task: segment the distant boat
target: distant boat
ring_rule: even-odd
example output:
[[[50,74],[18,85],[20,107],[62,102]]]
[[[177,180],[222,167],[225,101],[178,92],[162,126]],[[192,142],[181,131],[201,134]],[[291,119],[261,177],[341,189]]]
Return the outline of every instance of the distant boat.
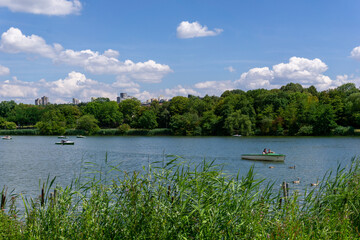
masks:
[[[4,140],[11,140],[13,138],[10,136],[5,136],[1,138]]]
[[[283,154],[269,153],[267,154],[244,154],[240,157],[242,157],[242,159],[247,160],[266,161],[271,161],[282,162],[285,160],[285,156],[287,156]]]
[[[232,136],[236,137],[241,137],[243,135],[236,134]]]
[[[81,135],[77,135],[77,138],[87,138],[85,136]]]
[[[54,143],[57,145],[74,145],[74,142],[73,141],[63,140],[59,142]]]
[[[67,139],[67,137],[65,136],[58,136],[59,139]]]

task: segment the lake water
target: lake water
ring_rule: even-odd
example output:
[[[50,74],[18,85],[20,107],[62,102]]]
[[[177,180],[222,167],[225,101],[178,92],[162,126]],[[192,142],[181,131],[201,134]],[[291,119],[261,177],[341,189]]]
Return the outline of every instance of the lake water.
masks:
[[[6,185],[9,189],[15,189],[17,193],[22,193],[27,196],[36,197],[39,193],[39,179],[46,180],[48,175],[57,177],[56,183],[64,186],[70,183],[80,172],[86,161],[98,164],[98,170],[104,164],[106,153],[108,161],[113,165],[119,165],[120,169],[128,171],[141,170],[142,166],[147,166],[149,162],[162,161],[165,154],[178,155],[191,162],[199,163],[205,159],[208,161],[215,160],[215,163],[224,165],[224,170],[230,174],[246,174],[253,165],[258,178],[265,178],[279,182],[285,181],[290,182],[300,177],[301,183],[295,187],[304,188],[317,180],[322,178],[327,170],[335,170],[340,162],[343,166],[350,164],[352,157],[360,155],[360,138],[356,137],[119,137],[89,137],[81,139],[72,136],[68,139],[75,141],[75,145],[70,146],[54,145],[59,139],[53,136],[14,136],[12,140],[0,140],[0,187]],[[261,153],[264,147],[271,149],[277,153],[286,154],[285,163],[272,163],[241,160],[241,154],[248,153]],[[295,170],[288,168],[296,164]],[[275,166],[271,170],[269,166]]]

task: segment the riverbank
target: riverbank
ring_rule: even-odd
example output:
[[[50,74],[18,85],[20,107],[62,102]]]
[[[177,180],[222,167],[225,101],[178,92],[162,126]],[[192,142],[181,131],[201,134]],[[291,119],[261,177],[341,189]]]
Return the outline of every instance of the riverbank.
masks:
[[[116,128],[111,129],[102,129],[91,135],[96,136],[172,136],[174,135],[173,131],[169,128],[144,129],[130,129],[126,131],[122,131]],[[22,129],[6,130],[0,129],[0,135],[31,135],[36,136],[41,135],[38,129],[33,128],[31,129]],[[86,132],[87,131],[75,129],[67,129],[64,135],[72,136],[81,135],[87,135]],[[360,129],[356,129],[350,134],[346,134],[345,136],[356,136],[360,136]],[[334,133],[327,136],[343,136],[345,135],[339,134]],[[261,137],[261,135],[257,135],[255,136]]]
[[[106,174],[95,175],[85,181],[78,179],[72,184],[64,188],[54,187],[55,183],[49,180],[44,184],[39,198],[25,200],[26,208],[23,219],[18,217],[14,202],[19,200],[19,196],[2,195],[2,205],[4,209],[0,214],[0,237],[7,239],[111,239],[178,239],[358,239],[360,218],[358,212],[360,205],[360,173],[359,160],[352,161],[351,167],[340,169],[332,175],[326,175],[317,186],[312,186],[301,196],[294,190],[285,198],[280,187],[273,184],[262,185],[262,180],[255,178],[253,168],[243,177],[231,177],[222,172],[221,167],[205,161],[195,167],[180,163],[175,159],[160,167],[149,167],[146,171],[129,173],[112,169],[119,172],[118,177],[112,181],[105,181]]]

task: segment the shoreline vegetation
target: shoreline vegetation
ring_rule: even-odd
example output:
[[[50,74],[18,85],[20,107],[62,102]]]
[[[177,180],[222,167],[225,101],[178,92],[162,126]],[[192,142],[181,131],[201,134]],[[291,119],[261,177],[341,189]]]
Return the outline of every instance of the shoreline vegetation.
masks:
[[[360,134],[360,90],[352,83],[344,84],[336,88],[318,92],[314,86],[306,88],[299,84],[290,83],[277,89],[259,89],[244,91],[238,89],[225,91],[221,96],[207,96],[201,97],[189,95],[188,97],[179,96],[173,97],[170,101],[160,102],[155,100],[148,104],[143,104],[136,98],[124,100],[118,103],[107,98],[98,98],[92,102],[76,104],[50,104],[42,106],[4,101],[0,102],[0,128],[3,134],[12,135],[18,134],[23,135],[71,135],[78,132],[82,135],[164,135],[187,136],[231,136],[235,135],[248,136],[351,136]]]
[[[285,195],[280,186],[256,178],[252,167],[245,176],[230,176],[225,174],[219,165],[204,160],[201,164],[194,166],[175,157],[171,161],[154,163],[140,172],[128,173],[108,164],[110,171],[80,177],[67,187],[55,186],[55,179],[46,181],[42,186],[40,197],[33,199],[23,198],[25,209],[23,216],[19,217],[15,202],[21,198],[16,195],[7,194],[6,187],[1,193],[0,239],[358,239],[360,235],[359,229],[360,223],[360,163],[359,159],[352,159],[351,165],[344,168],[339,166],[336,171],[327,173],[320,182],[301,193],[290,189],[290,193]]]

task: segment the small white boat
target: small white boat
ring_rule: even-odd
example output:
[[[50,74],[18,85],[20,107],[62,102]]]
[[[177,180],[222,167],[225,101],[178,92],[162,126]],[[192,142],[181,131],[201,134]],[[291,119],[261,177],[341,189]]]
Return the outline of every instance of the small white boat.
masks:
[[[87,138],[85,136],[81,135],[77,135],[77,138]]]
[[[13,138],[10,136],[5,136],[1,138],[4,140],[11,140]]]
[[[59,142],[57,142],[54,144],[61,145],[74,145],[74,142],[73,141],[63,140]]]
[[[283,154],[269,153],[267,154],[244,154],[240,157],[242,157],[242,159],[247,160],[266,161],[271,161],[282,162],[285,160],[285,156],[287,156]]]
[[[236,137],[241,137],[243,135],[236,134],[232,136]]]
[[[59,139],[67,139],[67,137],[65,136],[58,136]]]

